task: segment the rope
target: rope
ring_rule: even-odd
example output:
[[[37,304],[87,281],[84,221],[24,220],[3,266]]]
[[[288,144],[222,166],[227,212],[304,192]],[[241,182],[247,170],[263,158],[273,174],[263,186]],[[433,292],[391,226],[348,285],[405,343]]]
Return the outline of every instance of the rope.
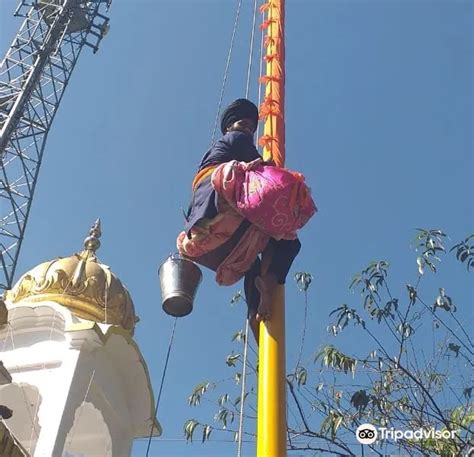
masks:
[[[35,426],[39,411],[40,390],[38,387],[34,416],[32,417],[30,409],[30,402],[28,401],[25,393],[23,384],[19,384],[21,390],[23,395],[31,423],[30,444],[28,451],[30,454],[33,444],[33,435],[34,433],[38,439],[38,432]],[[13,328],[11,322],[13,322],[13,317],[18,307],[16,307],[8,311],[10,311],[7,334],[3,343],[2,351],[4,353],[8,336],[10,336],[12,349],[14,351],[16,350],[14,341]],[[50,330],[48,342],[52,342],[52,336],[55,326],[56,317],[58,312],[55,308]],[[66,293],[72,282],[72,278],[70,278],[62,294]],[[46,361],[43,361],[42,370],[44,370],[46,366]],[[85,261],[87,261],[89,256],[89,250],[88,252]],[[19,369],[18,364],[15,368]]]
[[[7,330],[5,338],[3,342],[2,349],[1,353],[5,352],[5,350],[7,342],[10,332],[11,324],[9,323],[13,321],[13,316],[16,310],[16,308],[12,308],[11,310],[8,310],[8,317],[7,326]]]
[[[96,369],[94,369],[91,375],[85,395],[83,400],[80,406],[80,408],[77,414],[77,418],[74,419],[73,427],[71,431],[71,436],[68,442],[68,447],[70,447],[74,437],[77,428],[77,424],[78,424],[83,411],[84,406],[91,388],[93,380],[95,375]]]
[[[304,347],[307,326],[308,306],[308,294],[307,290],[304,291],[305,297],[305,298],[304,320],[302,334],[301,344],[299,353],[296,365],[296,370],[300,365],[300,364]]]
[[[105,324],[108,324],[108,317],[107,313],[108,309],[108,285],[105,289],[104,298],[104,318]]]
[[[29,453],[31,453],[33,444],[33,434],[35,431],[38,438],[38,432],[36,431],[35,424],[38,417],[40,401],[40,390],[38,387],[38,391],[36,403],[34,419],[32,424],[32,428],[30,436],[30,446],[28,450]],[[49,341],[50,343],[52,339],[52,335],[55,327],[55,323],[57,312],[55,308],[51,325],[49,337]],[[46,366],[46,361],[43,361],[42,370],[44,370]]]
[[[247,72],[247,76],[245,96],[248,99],[250,83],[251,69],[252,68],[253,52],[255,32],[256,18],[257,14],[257,0],[255,0],[254,3],[253,17],[252,28],[250,43],[249,58]]]
[[[154,415],[152,419],[152,423],[148,440],[148,444],[146,453],[146,457],[148,457],[152,439],[153,435],[153,431],[155,424],[155,420],[158,410],[158,408],[162,392],[163,387],[168,365],[170,354],[176,328],[177,318],[175,318],[168,346],[164,369],[163,372],[160,387],[154,412]]]
[[[242,443],[243,431],[244,413],[245,391],[246,384],[247,370],[248,347],[249,323],[249,315],[247,315],[245,333],[244,353],[243,362],[242,379],[240,403],[240,416],[239,421],[238,442],[237,457],[241,457],[242,453]],[[245,96],[248,100],[249,93],[251,70],[252,68],[253,52],[255,37],[255,31],[257,11],[257,0],[254,1],[252,28],[250,43],[249,56],[247,72],[247,76]],[[262,32],[260,50],[260,65],[259,72],[261,77],[262,68],[263,30]],[[261,86],[259,83],[258,94],[258,105],[260,105],[261,91]],[[258,137],[258,130],[259,124],[257,121],[257,139]]]
[[[35,413],[30,439],[30,447],[28,452],[31,452],[32,443],[33,431],[35,431],[38,437],[38,433],[36,430],[35,425],[37,417],[38,417],[40,400],[40,391],[38,388],[38,393],[36,403]],[[52,335],[55,328],[55,323],[56,317],[58,313],[55,308],[51,325],[48,342],[52,342]],[[66,294],[67,290],[68,290],[72,283],[72,277],[71,277],[63,290],[62,295]],[[84,260],[86,263],[88,260],[90,255],[90,251],[87,251],[86,256]],[[43,361],[42,370],[45,370],[46,366],[46,361]],[[107,303],[105,303],[105,313],[107,313]],[[90,388],[90,383],[87,391],[86,398]],[[95,370],[91,378],[91,383],[94,376]],[[105,292],[107,298],[107,288]],[[81,408],[80,415],[82,412]],[[104,320],[107,322],[107,319]],[[51,373],[51,370],[48,371]],[[72,441],[72,437],[70,441]]]
[[[217,127],[219,115],[221,107],[227,79],[234,43],[240,12],[242,0],[238,0],[236,15],[233,30],[229,49],[228,53],[227,58],[221,90],[217,110],[213,130],[211,138],[211,147],[214,142],[216,129]]]
[[[240,402],[240,416],[239,421],[238,442],[237,457],[241,457],[242,449],[243,424],[244,420],[244,411],[245,393],[247,370],[248,345],[249,325],[249,315],[247,315],[245,331],[244,353],[242,375],[241,393]],[[245,96],[248,100],[249,93],[251,70],[252,68],[253,52],[255,37],[255,31],[257,11],[257,0],[254,1],[252,26],[250,42],[249,56],[248,63]]]
[[[243,363],[242,378],[241,388],[240,407],[239,429],[238,434],[238,444],[237,457],[241,457],[242,446],[243,426],[244,403],[245,399],[245,391],[247,371],[247,365],[248,345],[249,323],[249,316],[247,315],[245,332],[244,353]]]
[[[34,423],[30,408],[30,402],[29,402],[25,393],[24,387],[23,383],[19,383],[25,403],[29,418],[33,428],[35,430],[37,438],[38,438],[38,433],[34,427]],[[8,325],[11,342],[12,350],[14,351],[16,350],[13,337],[13,328],[9,321]],[[16,365],[16,368],[19,369],[18,365]]]
[[[189,444],[189,440],[185,438],[164,438],[160,437],[155,439],[161,442],[183,442]],[[208,442],[207,445],[211,443],[231,443],[235,444],[235,439],[228,439],[212,437],[214,438]],[[135,441],[139,442],[148,441],[148,438],[137,438],[133,441],[135,442]],[[255,439],[245,439],[247,440],[243,440],[243,442],[248,443],[255,443]]]

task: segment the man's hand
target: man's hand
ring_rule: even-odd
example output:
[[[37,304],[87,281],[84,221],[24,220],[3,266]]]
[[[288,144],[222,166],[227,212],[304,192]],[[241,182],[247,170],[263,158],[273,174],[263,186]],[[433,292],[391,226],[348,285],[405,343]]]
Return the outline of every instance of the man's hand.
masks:
[[[255,169],[264,164],[264,162],[262,158],[257,158],[259,159],[253,160],[253,161],[248,163],[246,167],[247,171],[250,171]]]

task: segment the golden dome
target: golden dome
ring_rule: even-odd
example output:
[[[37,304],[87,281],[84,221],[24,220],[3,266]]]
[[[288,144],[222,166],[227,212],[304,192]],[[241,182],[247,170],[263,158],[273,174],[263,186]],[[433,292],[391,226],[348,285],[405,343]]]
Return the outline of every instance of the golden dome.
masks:
[[[20,301],[53,301],[66,307],[79,317],[97,322],[116,325],[132,332],[137,321],[132,300],[128,291],[121,282],[110,270],[108,266],[100,263],[94,253],[100,246],[101,227],[98,219],[91,229],[88,238],[84,241],[85,250],[66,258],[57,258],[39,265],[22,276],[11,290],[7,292],[6,299],[12,303],[16,303]]]

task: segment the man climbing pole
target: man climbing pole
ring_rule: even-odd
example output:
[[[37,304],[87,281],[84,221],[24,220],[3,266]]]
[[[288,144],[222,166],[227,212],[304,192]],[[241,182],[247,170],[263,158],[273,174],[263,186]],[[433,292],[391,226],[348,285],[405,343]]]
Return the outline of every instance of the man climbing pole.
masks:
[[[177,244],[180,254],[216,272],[216,281],[221,285],[232,285],[244,276],[244,288],[251,328],[258,343],[258,321],[271,318],[271,293],[276,284],[284,284],[289,270],[301,246],[295,231],[302,227],[316,210],[302,175],[275,167],[261,158],[254,144],[253,138],[258,122],[258,108],[247,99],[237,99],[224,110],[221,119],[222,136],[203,157],[192,184],[193,196],[186,215],[185,230],[178,235]]]

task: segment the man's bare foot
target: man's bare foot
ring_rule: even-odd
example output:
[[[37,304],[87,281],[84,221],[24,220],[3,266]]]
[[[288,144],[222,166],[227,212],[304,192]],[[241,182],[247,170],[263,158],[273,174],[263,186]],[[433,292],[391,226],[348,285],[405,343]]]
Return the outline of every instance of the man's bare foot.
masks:
[[[270,319],[271,315],[271,291],[268,285],[264,279],[260,275],[255,280],[255,285],[258,290],[260,294],[260,301],[256,317],[257,321],[266,320]]]

